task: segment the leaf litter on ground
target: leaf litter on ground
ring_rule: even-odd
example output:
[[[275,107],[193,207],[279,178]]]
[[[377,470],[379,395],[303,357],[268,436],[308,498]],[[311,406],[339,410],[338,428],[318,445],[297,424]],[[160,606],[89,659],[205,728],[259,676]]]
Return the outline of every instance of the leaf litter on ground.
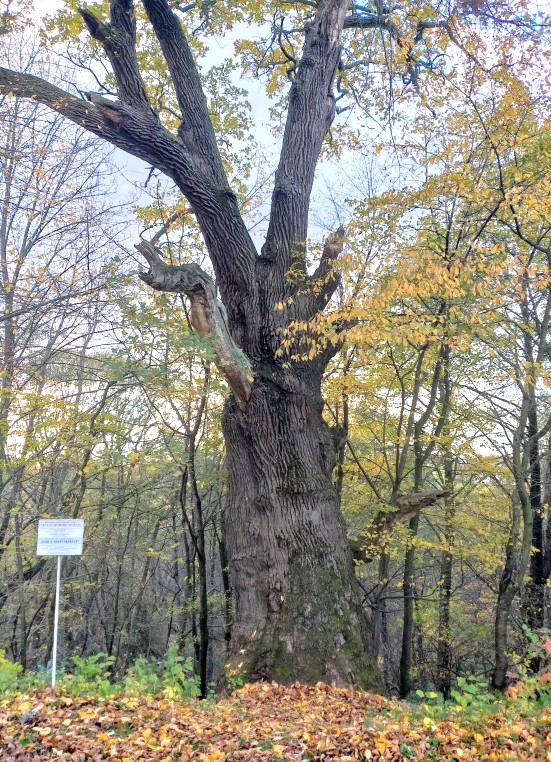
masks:
[[[75,762],[95,762],[100,760],[172,762],[250,760],[338,760],[345,762],[356,760],[471,762],[481,760],[489,762],[551,762],[551,705],[534,711],[517,710],[513,701],[497,703],[495,709],[476,714],[450,711],[449,716],[435,716],[426,705],[414,705],[369,694],[318,684],[313,687],[297,684],[287,687],[271,683],[249,684],[217,702],[177,701],[166,697],[138,698],[119,695],[107,698],[75,697],[45,689],[7,697],[0,702],[0,762],[32,762],[36,760],[65,760]]]

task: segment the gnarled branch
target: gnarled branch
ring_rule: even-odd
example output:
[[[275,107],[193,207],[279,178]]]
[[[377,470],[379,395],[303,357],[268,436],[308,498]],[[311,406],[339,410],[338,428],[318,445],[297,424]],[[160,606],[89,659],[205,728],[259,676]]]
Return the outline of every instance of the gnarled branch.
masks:
[[[245,410],[249,399],[252,380],[251,368],[247,359],[233,341],[228,328],[225,308],[216,296],[215,284],[210,276],[196,263],[173,265],[165,262],[157,248],[145,239],[135,246],[149,264],[149,271],[139,273],[141,280],[153,288],[164,292],[183,293],[189,298],[191,305],[191,324],[200,336],[212,339],[218,367],[224,374],[241,410]]]

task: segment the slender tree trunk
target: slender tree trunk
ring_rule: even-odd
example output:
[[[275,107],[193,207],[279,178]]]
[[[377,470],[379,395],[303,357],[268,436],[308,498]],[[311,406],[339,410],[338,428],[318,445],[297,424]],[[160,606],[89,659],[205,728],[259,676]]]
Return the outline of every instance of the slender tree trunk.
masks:
[[[319,383],[292,392],[266,379],[254,383],[246,416],[239,409],[233,399],[226,404],[223,421],[228,454],[229,494],[224,519],[235,612],[229,670],[253,679],[265,678],[287,683],[297,679],[331,682],[340,685],[359,685],[385,691],[369,643],[373,643],[372,632],[361,604],[359,588],[332,477],[335,455],[331,434],[321,415],[322,406]]]
[[[378,657],[382,652],[384,660],[386,653],[386,648],[387,644],[383,637],[383,622],[386,611],[386,592],[390,557],[384,549],[379,559],[378,572],[378,583],[376,592],[374,596],[374,609],[373,620],[374,642],[376,650],[375,655]]]
[[[507,684],[507,673],[509,665],[509,656],[507,648],[508,642],[508,632],[511,606],[517,591],[514,581],[515,573],[515,545],[517,541],[518,523],[512,527],[517,530],[512,532],[506,550],[506,557],[500,580],[494,628],[495,648],[495,664],[492,679],[492,687],[498,690],[504,690]]]
[[[401,698],[407,697],[412,688],[411,672],[413,664],[413,642],[414,620],[415,576],[415,549],[414,540],[417,534],[419,525],[419,513],[409,521],[410,539],[405,558],[403,582],[403,613],[402,646],[400,664],[399,694]]]
[[[530,370],[523,381],[523,395],[512,443],[512,473],[515,483],[515,494],[512,501],[512,516],[511,529],[506,549],[506,556],[499,586],[495,625],[495,666],[492,678],[492,686],[503,691],[507,683],[508,656],[507,649],[508,628],[513,600],[520,590],[531,561],[535,517],[532,501],[541,504],[541,476],[539,456],[536,398],[537,365],[542,362],[546,343],[541,340],[537,354],[534,359],[533,337],[528,331],[524,331],[524,358]],[[551,307],[551,300],[548,299],[541,330],[547,332]],[[522,305],[524,319],[528,319],[526,301]],[[537,531],[541,533],[541,544],[543,547],[543,525]],[[527,475],[530,480],[530,489],[527,489]],[[539,566],[543,559],[538,559],[535,563]]]
[[[544,482],[544,493],[543,502],[546,509],[546,526],[544,544],[544,563],[544,578],[547,584],[551,577],[551,440],[548,444],[548,449],[546,455],[546,464]]]
[[[537,401],[533,392],[528,416],[529,458],[529,472],[530,476],[529,497],[533,515],[532,544],[532,553],[530,558],[529,575],[525,586],[523,604],[524,617],[529,629],[537,630],[543,627],[545,622],[544,613],[546,577],[545,570],[544,519],[542,500],[541,466],[538,430]],[[539,661],[532,663],[534,671],[539,670]]]
[[[220,536],[217,536],[220,563],[224,597],[224,638],[226,646],[226,652],[230,647],[233,618],[232,605],[232,597],[226,548],[222,532],[220,532]]]
[[[118,557],[118,561],[115,582],[115,591],[112,609],[112,621],[109,634],[107,637],[107,654],[112,657],[116,638],[119,629],[121,589],[124,573],[124,563],[128,549],[131,543],[131,533],[134,526],[134,513],[127,520],[126,532],[122,541],[119,538]],[[122,526],[121,516],[122,510],[122,504],[120,503],[117,510],[117,523]],[[122,494],[125,486],[120,483],[120,477],[119,476],[119,488]]]
[[[437,673],[437,688],[447,700],[450,694],[451,686],[451,666],[452,660],[450,614],[454,552],[453,554],[454,538],[455,499],[451,493],[445,500],[445,528],[444,533],[445,549],[442,553],[440,569],[439,590],[439,619],[436,669]],[[444,466],[446,487],[453,490],[453,461],[448,454],[445,458]]]
[[[378,595],[376,601],[377,607],[374,614],[375,643],[378,649],[377,654],[382,656],[384,681],[389,692],[393,693],[396,686],[396,680],[394,672],[394,665],[391,655],[391,642],[389,628],[389,617],[386,596],[387,598],[390,560],[389,555],[384,549],[379,560],[378,578],[379,582],[378,587]]]
[[[494,631],[495,635],[495,664],[492,676],[492,687],[498,690],[505,690],[507,683],[507,673],[509,665],[508,642],[508,631],[513,601],[518,593],[528,567],[531,549],[532,529],[532,511],[519,504],[519,500],[516,497],[513,501],[513,518],[510,535],[507,545],[505,561],[499,584]]]
[[[420,517],[420,511],[409,521],[410,538],[405,557],[403,584],[403,594],[404,598],[403,611],[402,648],[401,652],[399,676],[399,695],[403,698],[407,697],[412,688],[411,672],[413,664],[414,603],[415,595],[415,539],[418,532]],[[422,488],[424,456],[420,442],[420,435],[422,428],[419,421],[416,425],[416,435],[414,441],[415,460],[414,465],[414,493],[420,492]]]
[[[20,633],[18,655],[18,660],[25,671],[27,664],[27,638],[26,609],[25,592],[24,583],[25,583],[21,545],[21,524],[19,515],[16,513],[15,522],[16,531],[15,536],[15,544],[17,567],[19,587],[18,587],[20,615],[19,619]]]
[[[195,547],[198,577],[198,631],[196,635],[195,649],[196,657],[196,670],[200,680],[201,698],[207,697],[207,674],[209,641],[208,618],[208,588],[206,554],[205,531],[201,497],[198,488],[195,472],[195,445],[193,441],[190,451],[189,471],[192,491],[194,542]]]
[[[193,558],[192,549],[186,533],[184,537],[185,585],[185,591],[182,612],[182,617],[180,626],[179,651],[185,653],[187,645],[187,638],[190,631],[193,638],[194,626],[194,598],[195,594],[193,578]]]

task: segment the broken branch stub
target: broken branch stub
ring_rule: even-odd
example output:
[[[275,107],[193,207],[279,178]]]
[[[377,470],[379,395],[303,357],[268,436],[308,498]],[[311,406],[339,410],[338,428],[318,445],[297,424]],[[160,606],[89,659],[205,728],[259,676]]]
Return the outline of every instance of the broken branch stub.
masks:
[[[388,510],[382,510],[377,513],[370,525],[361,532],[358,537],[349,540],[350,545],[354,559],[359,563],[370,563],[386,543],[386,539],[397,523],[407,523],[424,508],[433,504],[439,499],[449,496],[449,489],[438,490],[398,495],[390,506]]]
[[[211,339],[217,360],[217,365],[224,374],[241,410],[245,410],[251,394],[252,372],[248,359],[235,343],[230,335],[224,306],[217,297],[213,279],[195,263],[175,265],[164,262],[159,249],[145,239],[135,246],[149,264],[149,272],[140,272],[139,276],[141,280],[156,290],[173,293],[182,293],[189,298],[191,306],[190,322],[200,336]]]

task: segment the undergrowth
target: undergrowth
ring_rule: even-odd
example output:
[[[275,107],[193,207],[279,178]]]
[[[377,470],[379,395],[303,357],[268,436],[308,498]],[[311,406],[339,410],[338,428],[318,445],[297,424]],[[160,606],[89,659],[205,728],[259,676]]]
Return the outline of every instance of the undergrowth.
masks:
[[[199,678],[193,674],[193,658],[179,655],[176,647],[170,647],[165,660],[138,658],[125,675],[119,678],[113,674],[114,657],[101,653],[85,657],[74,656],[65,664],[61,664],[57,674],[56,684],[63,693],[75,696],[107,697],[122,694],[129,696],[153,696],[161,694],[170,699],[187,699],[200,696]],[[47,687],[51,682],[51,671],[44,668],[24,671],[21,666],[7,659],[4,651],[0,650],[0,693],[9,694],[23,693],[36,689]]]

